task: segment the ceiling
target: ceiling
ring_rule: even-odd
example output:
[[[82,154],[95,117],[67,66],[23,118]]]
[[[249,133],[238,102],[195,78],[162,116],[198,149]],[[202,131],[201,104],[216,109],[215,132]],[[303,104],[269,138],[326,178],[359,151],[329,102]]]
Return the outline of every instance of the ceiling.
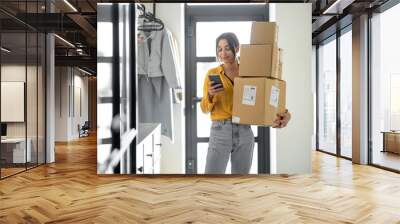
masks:
[[[372,11],[383,4],[389,1],[387,0],[311,0],[312,4],[313,13],[312,18],[312,30],[313,44],[316,44],[320,42],[335,33],[336,33],[337,29],[341,29],[351,24],[353,17],[356,17],[363,13],[370,11]]]
[[[96,29],[97,21],[96,7],[97,3],[108,2],[116,2],[119,0],[68,0],[67,2],[63,0],[51,0],[52,14],[46,12],[45,0],[0,0],[0,19],[3,32],[10,32],[6,35],[3,35],[4,40],[2,42],[4,47],[8,42],[8,48],[14,48],[14,55],[25,55],[25,40],[19,33],[28,28],[33,31],[48,32],[55,32],[60,38],[55,38],[56,52],[56,65],[62,65],[74,63],[74,65],[88,68],[95,73],[96,69],[96,55],[97,33]],[[377,7],[389,0],[276,0],[271,0],[270,2],[295,2],[312,3],[312,35],[314,44],[325,38],[335,32],[338,27],[348,25],[354,16]],[[35,52],[35,43],[29,43],[27,49],[28,55]]]
[[[96,73],[96,53],[97,35],[96,26],[97,24],[96,11],[97,0],[68,0],[67,3],[62,0],[51,0],[52,13],[47,13],[50,7],[46,9],[45,0],[0,0],[0,18],[2,33],[2,45],[13,51],[7,53],[8,59],[14,61],[23,60],[27,54],[28,58],[36,57],[37,46],[36,41],[30,40],[34,37],[28,33],[27,37],[28,45],[25,45],[25,31],[37,33],[38,32],[53,32],[58,35],[55,38],[55,45],[56,65],[75,65],[87,70],[94,74]]]

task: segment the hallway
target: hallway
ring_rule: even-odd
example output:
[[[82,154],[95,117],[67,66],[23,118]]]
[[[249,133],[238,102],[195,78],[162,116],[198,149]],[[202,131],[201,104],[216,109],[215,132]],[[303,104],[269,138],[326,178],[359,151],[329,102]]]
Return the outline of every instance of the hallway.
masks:
[[[268,176],[259,175],[238,177],[170,176],[127,176],[121,175],[109,176],[96,174],[96,139],[94,135],[77,141],[67,143],[58,143],[56,147],[56,163],[42,166],[10,178],[0,181],[0,223],[45,223],[133,223],[207,223],[211,220],[215,223],[268,223],[272,222],[287,223],[336,223],[340,222],[353,223],[398,223],[400,219],[400,201],[393,198],[400,198],[400,175],[372,167],[353,165],[348,161],[321,153],[313,153],[313,175],[278,175]]]

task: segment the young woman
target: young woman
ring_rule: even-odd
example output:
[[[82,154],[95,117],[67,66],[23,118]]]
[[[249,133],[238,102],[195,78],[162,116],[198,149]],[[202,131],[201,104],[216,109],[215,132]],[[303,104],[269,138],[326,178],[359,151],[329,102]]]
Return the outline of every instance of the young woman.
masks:
[[[216,54],[219,61],[223,63],[219,66],[208,71],[204,82],[203,95],[201,103],[201,108],[204,113],[211,113],[211,118],[212,122],[205,172],[207,174],[224,174],[230,156],[231,158],[231,174],[248,174],[251,167],[254,144],[254,136],[249,125],[236,124],[231,122],[232,115],[233,95],[234,78],[238,76],[239,68],[239,64],[237,58],[237,54],[239,51],[239,43],[238,39],[234,33],[222,33],[216,40]],[[273,126],[275,128],[280,128],[285,127],[290,119],[290,114],[287,110],[284,113],[278,114]],[[223,84],[215,84],[208,76],[217,75],[221,80]]]

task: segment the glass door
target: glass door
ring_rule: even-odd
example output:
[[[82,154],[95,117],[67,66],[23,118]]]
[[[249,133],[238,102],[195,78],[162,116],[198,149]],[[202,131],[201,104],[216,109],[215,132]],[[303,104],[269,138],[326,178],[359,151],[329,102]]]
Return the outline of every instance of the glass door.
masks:
[[[207,71],[219,65],[216,59],[215,41],[218,36],[225,32],[232,32],[236,34],[239,40],[240,44],[249,44],[250,40],[251,21],[261,21],[265,20],[267,12],[264,4],[258,5],[258,11],[250,11],[257,8],[257,5],[247,7],[241,6],[230,6],[236,9],[230,10],[225,7],[225,11],[240,11],[240,7],[244,7],[239,16],[214,16],[224,14],[217,12],[220,7],[212,6],[208,9],[216,10],[214,15],[209,15],[210,10],[207,10],[207,6],[197,7],[187,7],[187,18],[190,22],[187,32],[186,47],[186,59],[189,72],[186,73],[186,136],[186,173],[191,173],[204,174],[211,123],[210,114],[204,114],[201,110],[199,103],[203,95],[203,86]],[[258,137],[258,131],[256,126],[252,127],[256,142],[253,155],[253,160],[250,174],[258,174],[258,142],[264,139]],[[230,160],[226,170],[226,174],[231,174]],[[248,16],[245,16],[247,8]]]
[[[1,37],[1,87],[1,104],[0,108],[1,112],[1,138],[0,151],[1,177],[3,178],[26,170],[27,166],[31,161],[32,151],[30,147],[29,140],[27,143],[27,119],[26,102],[27,96],[26,92],[27,88],[27,50],[26,46],[27,36],[25,31],[20,32],[2,32]]]
[[[0,79],[1,83],[0,88],[0,109],[1,133],[0,156],[0,179],[13,175],[45,163],[46,158],[45,151],[45,86],[45,66],[46,54],[45,49],[46,41],[45,34],[40,30],[23,23],[12,16],[4,12],[0,12]],[[46,8],[41,7],[46,2],[43,0],[38,1],[24,2],[16,3],[12,1],[1,1],[0,6],[16,10],[15,6],[18,5],[19,15],[23,16],[27,13],[35,14],[45,13]]]

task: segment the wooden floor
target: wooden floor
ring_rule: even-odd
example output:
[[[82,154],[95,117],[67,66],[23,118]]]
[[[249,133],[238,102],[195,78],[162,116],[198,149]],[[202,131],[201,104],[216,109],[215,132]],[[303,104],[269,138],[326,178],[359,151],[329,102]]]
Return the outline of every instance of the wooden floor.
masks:
[[[0,168],[1,170],[1,178],[5,177],[21,172],[26,170],[26,168],[24,167],[22,168]]]
[[[0,168],[0,172],[1,176],[0,177],[3,178],[19,173],[24,171],[28,169],[31,169],[37,166],[37,164],[29,163],[26,164],[27,167],[25,167],[25,164],[16,164],[18,165],[11,164],[11,166],[15,166],[17,167],[12,167]]]
[[[313,174],[288,176],[283,175],[267,176],[206,177],[202,176],[189,177],[171,176],[167,177],[109,176],[96,176],[96,139],[92,137],[68,144],[58,144],[56,152],[57,163],[40,167],[0,181],[0,223],[158,223],[309,223],[400,223],[400,175],[368,166],[352,165],[350,161],[340,159],[321,153],[315,153],[313,157]]]
[[[373,159],[373,163],[379,165],[400,171],[400,154],[398,154],[390,152],[383,152],[376,150],[378,151],[374,151]]]

